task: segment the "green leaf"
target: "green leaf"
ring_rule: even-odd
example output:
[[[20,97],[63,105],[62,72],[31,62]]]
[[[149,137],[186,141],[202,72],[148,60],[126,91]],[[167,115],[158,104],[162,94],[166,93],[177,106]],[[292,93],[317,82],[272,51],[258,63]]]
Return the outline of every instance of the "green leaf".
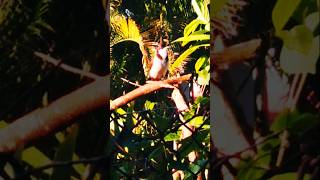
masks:
[[[190,164],[189,166],[189,170],[190,170],[195,174],[197,174],[201,169],[201,167],[199,165],[195,164]]]
[[[7,162],[4,166],[3,169],[6,174],[11,178],[9,179],[14,179],[15,171],[11,164]]]
[[[289,2],[286,0],[278,0],[275,5],[272,12],[272,21],[276,31],[277,36],[279,32],[280,32],[287,22],[292,15],[295,10],[298,6],[300,2],[300,0],[292,0]]]
[[[204,22],[199,19],[195,19],[189,23],[184,29],[184,35],[185,37],[189,35],[195,31],[200,24],[204,24],[206,22]]]
[[[304,25],[297,25],[289,31],[283,31],[280,35],[284,42],[284,46],[285,46],[290,49],[298,51],[304,54],[308,54],[311,48],[312,48],[313,38],[313,33]]]
[[[209,64],[207,67],[206,65],[206,68],[198,72],[198,84],[201,85],[209,85],[210,77],[210,71],[209,73],[210,69],[209,70],[210,66]]]
[[[312,31],[315,31],[316,28],[319,24],[319,12],[315,12],[310,14],[305,18],[305,20],[304,24]]]
[[[210,99],[211,98],[201,96],[200,97],[196,97],[198,98],[193,102],[197,105],[200,104],[204,105],[208,103],[209,103]]]
[[[192,138],[191,136],[186,138],[181,141],[182,146],[178,149],[180,157],[187,157],[187,156],[191,151],[196,150],[200,150],[200,149],[199,145],[195,142],[193,138],[194,138],[199,142],[203,142],[206,138],[210,136],[210,129],[206,130],[204,130],[198,131],[198,133]]]
[[[77,164],[74,164],[73,167],[77,173],[78,172],[80,174],[84,173],[86,169],[86,166],[83,164],[79,164],[81,163]],[[72,159],[74,161],[80,160],[79,159],[79,158],[74,152]]]
[[[169,160],[168,166],[170,169],[174,169],[179,170],[188,171],[189,169],[189,167],[187,163],[184,163],[176,161],[169,159],[168,162]]]
[[[290,134],[298,134],[301,132],[302,132],[309,127],[314,126],[315,124],[320,122],[319,118],[314,115],[310,113],[304,113],[302,114],[297,111],[295,111],[291,112],[287,110],[283,112],[282,112],[271,125],[270,129],[275,132],[279,132],[285,129],[289,130]]]
[[[283,70],[288,73],[310,73],[314,74],[316,71],[316,64],[319,57],[319,36],[318,36],[313,39],[313,41],[312,46],[308,54],[306,55],[296,50],[294,50],[290,49],[285,46],[283,46],[283,47],[280,54],[280,65]]]
[[[165,131],[168,127],[168,119],[165,117],[160,116],[156,116],[153,120],[156,127],[161,131]]]
[[[198,16],[199,19],[205,22],[209,22],[209,13],[208,9],[206,5],[202,0],[199,2],[196,1],[198,0],[192,0],[191,3],[192,5],[194,10]]]
[[[199,58],[196,63],[195,66],[196,73],[198,73],[200,69],[203,65],[207,59],[207,57],[203,56]]]
[[[175,133],[170,133],[165,136],[164,139],[167,143],[167,141],[172,141],[179,140],[181,136],[181,131],[179,131]]]
[[[203,44],[199,45],[193,46],[188,49],[181,54],[170,67],[169,70],[171,74],[176,68],[177,68],[181,66],[188,56],[192,54],[195,51],[201,47],[206,47],[211,45],[209,44]]]
[[[216,16],[218,12],[222,9],[225,4],[226,4],[227,0],[215,0],[214,2],[210,4],[210,15],[214,17]]]
[[[196,127],[197,128],[203,124],[206,119],[204,116],[198,116],[194,118],[188,123],[191,125]]]
[[[51,160],[43,153],[36,148],[35,147],[31,147],[22,151],[21,157],[22,161],[26,162],[32,166],[33,167],[38,167],[46,165],[51,163]],[[51,174],[52,170],[52,169],[48,169],[44,171]]]
[[[252,180],[256,180],[261,179],[261,177],[265,172],[266,170],[262,168],[261,168],[269,157],[267,157],[271,155],[269,154],[260,154],[255,157],[257,158],[249,158],[249,159],[244,161],[240,167],[239,171],[236,178],[238,180],[245,180],[249,179]],[[265,157],[266,159],[264,159]]]
[[[162,155],[160,154],[163,154],[164,149],[162,145],[160,145],[160,146],[153,150],[148,157],[149,160],[154,161],[160,156]]]
[[[193,7],[194,10],[198,16],[199,17],[203,16],[202,15],[202,13],[197,1],[196,0],[192,0],[191,3]]]
[[[291,173],[287,173],[276,175],[269,179],[272,180],[286,180],[293,179],[297,179],[297,173],[295,172],[289,172]],[[311,178],[310,175],[311,174],[305,174],[303,180],[309,180]]]
[[[145,109],[148,110],[153,110],[155,105],[157,104],[153,102],[147,100],[145,103]]]
[[[7,124],[6,122],[2,120],[1,122],[0,120],[0,129],[4,128],[8,125]]]
[[[179,38],[172,42],[177,42],[182,41],[182,43],[183,41],[182,46],[184,46],[190,42],[191,41],[199,41],[206,40],[210,40],[210,35],[208,34],[200,34],[196,35],[191,35],[184,37]]]
[[[56,153],[55,156],[54,160],[57,161],[71,161],[73,157],[73,155],[75,148],[76,141],[78,133],[78,125],[74,124],[76,125],[74,125],[70,127],[70,131],[66,138],[65,139],[60,145],[59,148]],[[72,166],[63,166],[61,167],[55,167],[52,174],[50,178],[51,179],[55,180],[56,179],[68,179],[70,176],[72,170]]]

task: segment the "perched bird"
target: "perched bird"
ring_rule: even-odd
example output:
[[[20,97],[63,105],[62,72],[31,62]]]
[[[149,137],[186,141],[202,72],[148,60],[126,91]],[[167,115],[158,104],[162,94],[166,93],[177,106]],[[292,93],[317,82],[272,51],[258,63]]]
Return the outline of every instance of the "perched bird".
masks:
[[[157,49],[153,59],[151,68],[149,72],[149,76],[151,80],[159,80],[165,76],[168,70],[169,63],[168,58],[168,50],[169,46],[162,48],[161,47]]]

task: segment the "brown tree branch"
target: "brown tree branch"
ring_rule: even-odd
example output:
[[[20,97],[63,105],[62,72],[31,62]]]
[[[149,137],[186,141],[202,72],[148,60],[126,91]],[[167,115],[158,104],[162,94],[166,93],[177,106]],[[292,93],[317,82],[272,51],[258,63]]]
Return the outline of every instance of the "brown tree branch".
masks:
[[[61,68],[67,71],[72,73],[81,75],[82,76],[87,77],[91,79],[96,79],[101,77],[93,73],[84,71],[74,67],[68,65],[60,62],[62,61],[60,60],[58,60],[51,57],[45,54],[36,51],[35,53],[34,51],[34,55],[42,59],[43,60]]]
[[[233,64],[237,64],[254,57],[255,53],[256,50],[260,47],[261,43],[261,39],[253,39],[248,41],[233,45],[229,47],[227,47],[219,51],[211,51],[211,64],[213,65],[217,65],[218,67],[226,65],[228,66]]]
[[[74,122],[76,117],[82,114],[103,106],[107,105],[109,97],[109,88],[108,84],[110,80],[109,75],[96,80],[93,82],[70,93],[54,101],[46,107],[37,109],[23,116],[4,128],[0,130],[0,153],[11,152],[16,150],[17,148],[22,147],[27,143],[40,137],[45,136],[55,131],[59,127]]]
[[[170,84],[178,84],[184,81],[190,80],[191,74],[189,74],[183,76],[165,80],[164,81],[160,81],[149,83],[139,87],[128,93],[110,102],[110,110],[113,110],[122,106],[141,96],[148,94],[152,92],[160,89],[166,87],[170,87]]]

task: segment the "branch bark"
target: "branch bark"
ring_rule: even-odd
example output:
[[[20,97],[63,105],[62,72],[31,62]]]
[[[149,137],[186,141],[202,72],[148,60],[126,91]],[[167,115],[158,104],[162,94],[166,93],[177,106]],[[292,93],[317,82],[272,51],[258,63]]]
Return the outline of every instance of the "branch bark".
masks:
[[[66,71],[76,74],[78,74],[82,76],[87,77],[94,80],[99,78],[101,77],[93,73],[84,71],[74,67],[68,65],[60,62],[62,61],[60,60],[54,59],[54,58],[40,52],[35,51],[34,54],[36,56],[40,58],[44,61],[48,62],[56,66],[58,66]]]
[[[146,84],[137,88],[130,92],[112,101],[111,102],[110,106],[110,110],[113,110],[122,106],[141,96],[148,94],[152,92],[160,89],[166,87],[171,84],[178,84],[184,81],[190,80],[191,74],[190,74],[179,77],[170,79],[169,79],[162,81],[155,82]]]
[[[4,128],[0,130],[0,153],[12,152],[16,150],[17,148],[22,147],[29,142],[36,139],[47,135],[55,131],[59,127],[74,122],[79,115],[90,111],[100,107],[106,106],[108,104],[109,94],[109,88],[108,84],[110,80],[109,75],[96,80],[93,82],[70,93],[56,100],[47,106],[48,107],[39,108],[23,116]]]

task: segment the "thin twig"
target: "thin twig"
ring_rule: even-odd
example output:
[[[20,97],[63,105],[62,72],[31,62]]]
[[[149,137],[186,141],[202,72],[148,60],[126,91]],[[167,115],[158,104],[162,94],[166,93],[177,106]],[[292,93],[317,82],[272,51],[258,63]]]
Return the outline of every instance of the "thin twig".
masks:
[[[289,147],[289,142],[288,140],[289,134],[287,130],[286,130],[281,134],[280,139],[280,148],[278,154],[276,163],[276,167],[280,167],[281,164],[283,160],[283,158],[285,154],[286,149]]]
[[[297,87],[297,90],[295,96],[294,96],[292,104],[291,109],[292,110],[295,108],[297,103],[300,96],[300,94],[304,85],[307,75],[306,73],[305,73],[301,75],[300,74],[301,78]]]
[[[126,79],[122,78],[120,78],[122,81],[123,79],[123,81],[135,86],[139,87],[142,86],[136,83],[134,83]]]
[[[299,76],[299,74],[295,74],[292,82],[289,94],[289,99],[291,99],[292,100],[294,96],[296,91],[294,90],[296,90],[296,86],[298,82]]]
[[[43,60],[52,64],[60,67],[65,70],[69,72],[71,72],[75,74],[78,74],[85,77],[92,79],[97,79],[102,77],[93,73],[84,71],[79,69],[63,63],[61,63],[61,60],[58,60],[51,57],[47,55],[40,52],[35,51],[34,54],[35,56],[39,57]]]
[[[23,179],[31,175],[36,173],[37,172],[42,171],[46,169],[63,166],[68,166],[76,164],[80,164],[95,163],[100,162],[100,161],[108,159],[108,156],[104,155],[103,156],[99,156],[91,158],[77,160],[69,161],[53,161],[52,163],[36,168],[26,172],[26,173],[22,175],[15,178],[13,179]]]

